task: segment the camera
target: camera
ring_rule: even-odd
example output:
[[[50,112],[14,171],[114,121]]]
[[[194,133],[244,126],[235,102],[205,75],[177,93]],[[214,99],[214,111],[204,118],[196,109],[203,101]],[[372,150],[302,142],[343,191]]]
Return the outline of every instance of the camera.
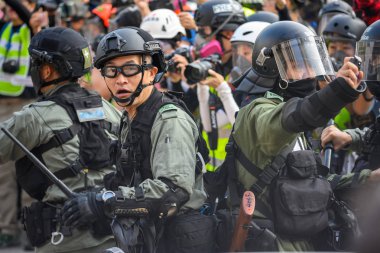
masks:
[[[177,68],[178,63],[171,60],[176,54],[180,55],[186,58],[189,63],[191,63],[193,60],[190,49],[187,47],[179,47],[173,52],[169,54],[165,55],[165,60],[169,62],[167,62],[168,68],[168,72],[176,73],[181,71]]]
[[[16,73],[19,69],[20,65],[18,60],[10,59],[12,60],[7,60],[3,62],[2,67],[2,71],[6,73],[12,74]]]
[[[201,59],[199,60],[201,61],[190,63],[192,64],[187,65],[184,74],[187,80],[188,84],[194,84],[205,79],[209,76],[208,71],[210,69],[215,69],[219,67],[220,67],[221,62],[221,58],[219,54],[213,54],[209,56]]]

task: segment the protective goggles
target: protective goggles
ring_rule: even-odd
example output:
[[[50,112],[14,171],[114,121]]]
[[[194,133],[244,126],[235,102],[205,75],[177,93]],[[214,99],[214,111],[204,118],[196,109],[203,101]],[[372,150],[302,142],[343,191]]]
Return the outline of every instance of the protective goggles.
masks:
[[[132,64],[126,64],[119,67],[115,66],[104,66],[101,70],[101,74],[105,77],[109,78],[113,78],[117,77],[120,72],[123,76],[127,77],[130,77],[142,72],[144,69],[148,69],[153,67],[153,65],[149,64],[144,65]]]

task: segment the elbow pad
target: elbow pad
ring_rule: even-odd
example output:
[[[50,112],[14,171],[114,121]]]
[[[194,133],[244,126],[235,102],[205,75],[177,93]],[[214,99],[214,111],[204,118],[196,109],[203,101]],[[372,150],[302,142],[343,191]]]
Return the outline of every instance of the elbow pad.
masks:
[[[356,100],[359,96],[360,92],[351,88],[343,78],[337,78],[323,89],[305,98],[292,98],[284,105],[282,115],[282,125],[287,131],[296,133],[314,129],[325,125],[329,119],[334,118],[344,106]]]

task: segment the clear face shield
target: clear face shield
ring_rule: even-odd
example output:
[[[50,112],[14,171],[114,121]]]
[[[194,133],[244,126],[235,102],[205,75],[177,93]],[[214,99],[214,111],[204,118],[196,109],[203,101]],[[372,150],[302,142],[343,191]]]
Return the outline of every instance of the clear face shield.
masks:
[[[333,17],[338,14],[340,13],[334,12],[329,12],[331,13],[327,13],[323,15],[318,24],[317,34],[320,35],[322,35],[324,30],[327,25],[327,24],[331,19]]]
[[[274,46],[272,49],[279,71],[282,80],[289,83],[302,80],[315,78],[318,80],[325,80],[329,81],[335,78],[335,73],[323,39],[318,36],[310,36],[305,38],[299,38],[287,41]]]
[[[357,42],[357,54],[362,60],[361,70],[364,72],[364,76],[362,80],[365,81],[376,81],[380,82],[380,41],[361,41]]]
[[[232,45],[232,59],[233,69],[231,70],[229,83],[230,82],[234,82],[236,80],[252,66],[252,61],[253,45],[252,43],[244,42],[233,42]]]

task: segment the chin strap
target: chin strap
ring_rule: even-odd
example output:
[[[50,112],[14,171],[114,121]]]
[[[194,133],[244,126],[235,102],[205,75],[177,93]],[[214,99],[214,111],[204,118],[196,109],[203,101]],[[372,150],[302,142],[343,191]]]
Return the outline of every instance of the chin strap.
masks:
[[[139,84],[134,92],[132,92],[131,96],[127,98],[123,99],[121,99],[115,96],[110,89],[106,81],[105,82],[109,91],[110,91],[112,97],[116,102],[118,105],[123,107],[132,105],[135,99],[140,95],[144,88],[145,88],[152,84],[142,84],[144,76],[145,67],[146,67],[145,55],[142,55],[143,68],[142,72],[142,76],[140,80]],[[121,105],[120,103],[124,104],[127,103],[126,105]]]

